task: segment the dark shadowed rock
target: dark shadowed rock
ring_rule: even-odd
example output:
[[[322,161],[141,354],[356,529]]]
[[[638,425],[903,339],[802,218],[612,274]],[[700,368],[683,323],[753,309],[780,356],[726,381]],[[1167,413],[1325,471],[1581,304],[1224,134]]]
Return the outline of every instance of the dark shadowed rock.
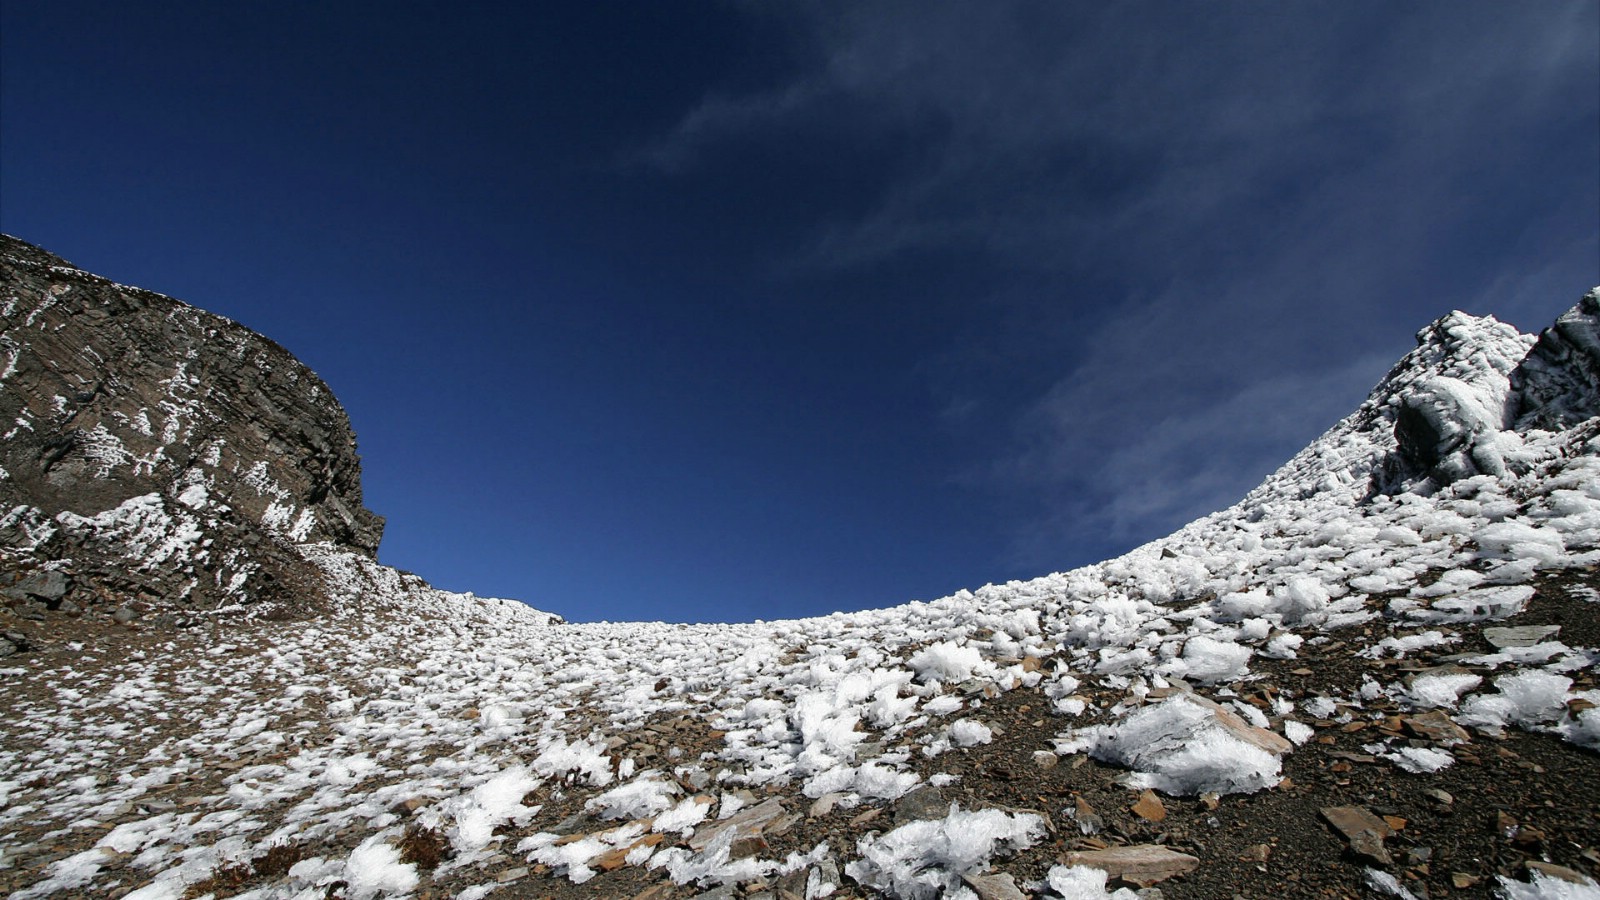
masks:
[[[894,821],[897,826],[912,822],[941,819],[950,814],[950,801],[939,788],[929,785],[925,785],[908,792],[895,803]]]
[[[14,599],[23,600],[33,599],[50,604],[59,603],[66,594],[70,586],[69,579],[60,571],[44,571],[32,573],[22,578],[14,584],[0,589],[0,593]]]
[[[1569,426],[1600,414],[1600,287],[1589,293],[1541,334],[1536,344],[1510,377],[1516,391],[1515,424],[1518,431],[1533,429],[1553,430]]]

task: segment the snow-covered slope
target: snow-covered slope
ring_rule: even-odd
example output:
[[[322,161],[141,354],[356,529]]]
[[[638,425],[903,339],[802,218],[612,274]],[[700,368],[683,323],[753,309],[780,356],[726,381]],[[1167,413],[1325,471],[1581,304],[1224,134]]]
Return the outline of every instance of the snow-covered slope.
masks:
[[[303,548],[325,575],[334,611],[326,619],[130,633],[84,630],[54,648],[7,659],[0,737],[0,883],[17,899],[58,896],[421,897],[1132,897],[1134,887],[1159,883],[1164,896],[1484,895],[1593,898],[1600,820],[1595,751],[1600,750],[1600,418],[1586,418],[1600,345],[1576,340],[1600,323],[1600,288],[1537,342],[1498,322],[1454,313],[1431,326],[1364,404],[1237,504],[1124,556],[1094,566],[884,610],[748,625],[556,624],[516,603],[441,596],[332,543]],[[1525,779],[1513,797],[1496,793],[1513,774]]]

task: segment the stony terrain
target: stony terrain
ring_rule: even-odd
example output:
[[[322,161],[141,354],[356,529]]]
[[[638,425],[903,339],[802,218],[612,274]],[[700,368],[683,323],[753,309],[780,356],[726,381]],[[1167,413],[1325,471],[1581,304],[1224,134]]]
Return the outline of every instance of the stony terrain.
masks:
[[[273,477],[319,525],[285,533],[237,474],[250,457],[150,486],[144,538],[122,542],[130,497],[33,496],[24,480],[7,481],[14,530],[0,561],[9,599],[0,621],[0,893],[10,897],[254,898],[822,898],[1600,897],[1600,833],[1600,290],[1535,340],[1497,322],[1454,313],[1431,325],[1363,405],[1233,507],[1101,565],[884,610],[753,625],[567,624],[516,602],[445,593],[375,562],[363,540],[287,471]],[[136,600],[71,554],[103,553],[156,584],[201,582],[203,538],[179,555],[160,555],[186,523],[255,533],[320,600],[237,596],[213,611],[182,593]],[[28,317],[51,287],[8,273],[5,351],[50,371]],[[260,444],[281,466],[321,468],[316,445]],[[157,301],[82,273],[48,277]],[[7,411],[34,396],[0,377]],[[198,509],[170,502],[197,483],[207,498]],[[277,435],[286,421],[259,408],[257,429]],[[45,457],[7,455],[8,475]],[[341,489],[345,509],[360,508],[354,484]],[[124,397],[151,389],[119,375]],[[85,583],[106,596],[78,603]]]

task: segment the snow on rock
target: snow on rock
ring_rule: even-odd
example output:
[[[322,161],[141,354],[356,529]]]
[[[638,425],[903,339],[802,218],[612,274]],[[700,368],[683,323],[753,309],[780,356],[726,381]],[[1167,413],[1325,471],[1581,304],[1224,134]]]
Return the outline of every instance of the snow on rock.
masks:
[[[971,747],[990,743],[994,737],[991,729],[982,723],[971,719],[962,719],[951,724],[949,728],[950,740],[958,747]]]
[[[1413,705],[1424,708],[1437,707],[1456,707],[1462,694],[1479,686],[1483,678],[1470,672],[1461,671],[1435,674],[1422,674],[1413,679],[1408,689],[1407,698]]]
[[[1092,757],[1131,769],[1130,786],[1156,789],[1172,795],[1189,796],[1204,793],[1250,793],[1275,785],[1279,781],[1280,755],[1293,749],[1290,741],[1249,725],[1216,704],[1185,694],[1181,694],[1135,710],[1115,723],[1081,730],[1058,747],[1065,753],[1087,748]]]
[[[401,862],[399,851],[389,844],[375,838],[370,839],[352,852],[345,865],[344,877],[351,900],[368,900],[375,897],[409,892],[417,886],[419,880],[415,864]]]
[[[917,673],[918,678],[925,681],[948,681],[959,682],[971,678],[976,670],[984,665],[984,660],[977,648],[947,641],[937,643],[918,651],[908,661],[908,666]]]
[[[1406,771],[1414,773],[1432,773],[1447,767],[1455,762],[1454,756],[1449,751],[1423,747],[1403,747],[1381,754]]]
[[[587,802],[585,809],[604,819],[639,819],[654,816],[674,806],[676,796],[682,793],[681,788],[673,782],[663,779],[658,772],[648,772],[632,782],[619,786],[599,795]]]
[[[944,819],[908,823],[877,837],[862,838],[857,847],[860,858],[846,867],[846,873],[859,882],[900,900],[927,900],[948,896],[965,896],[961,876],[985,872],[996,855],[1030,846],[1045,835],[1042,818],[1027,814],[1010,814],[996,810],[963,811],[953,805]]]
[[[458,799],[441,805],[432,820],[438,823],[443,816],[454,820],[453,843],[458,850],[470,852],[483,848],[492,840],[494,827],[509,822],[524,821],[538,810],[525,806],[521,802],[540,783],[538,779],[530,776],[525,768],[518,766],[500,772]]]
[[[1497,895],[1505,900],[1600,900],[1600,884],[1586,877],[1579,881],[1572,881],[1535,869],[1527,882],[1521,882],[1502,876],[1497,876]]]
[[[1113,892],[1107,890],[1108,874],[1104,870],[1084,865],[1065,866],[1058,865],[1051,868],[1046,877],[1047,887],[1063,900],[1138,900],[1139,895],[1129,888],[1119,888]]]
[[[1181,656],[1162,667],[1163,673],[1191,679],[1201,684],[1211,684],[1239,679],[1247,672],[1249,659],[1254,655],[1254,651],[1231,641],[1219,640],[1206,635],[1198,635],[1187,639]]]
[[[1496,730],[1512,725],[1535,728],[1557,721],[1565,715],[1568,692],[1573,683],[1572,678],[1538,670],[1531,670],[1498,677],[1493,681],[1498,693],[1474,695],[1465,702],[1456,720],[1462,724]]]

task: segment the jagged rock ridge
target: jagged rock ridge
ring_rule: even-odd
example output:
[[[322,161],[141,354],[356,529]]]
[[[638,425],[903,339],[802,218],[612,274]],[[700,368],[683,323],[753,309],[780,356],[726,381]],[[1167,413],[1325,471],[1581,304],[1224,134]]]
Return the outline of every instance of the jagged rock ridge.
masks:
[[[294,548],[319,541],[372,558],[382,535],[383,520],[362,505],[359,456],[347,415],[323,381],[278,344],[234,322],[162,295],[113,283],[13,237],[0,237],[0,465],[0,545],[57,565],[49,585],[31,595],[51,604],[142,601],[154,607],[211,608],[266,600],[303,608],[322,595],[319,573]]]

